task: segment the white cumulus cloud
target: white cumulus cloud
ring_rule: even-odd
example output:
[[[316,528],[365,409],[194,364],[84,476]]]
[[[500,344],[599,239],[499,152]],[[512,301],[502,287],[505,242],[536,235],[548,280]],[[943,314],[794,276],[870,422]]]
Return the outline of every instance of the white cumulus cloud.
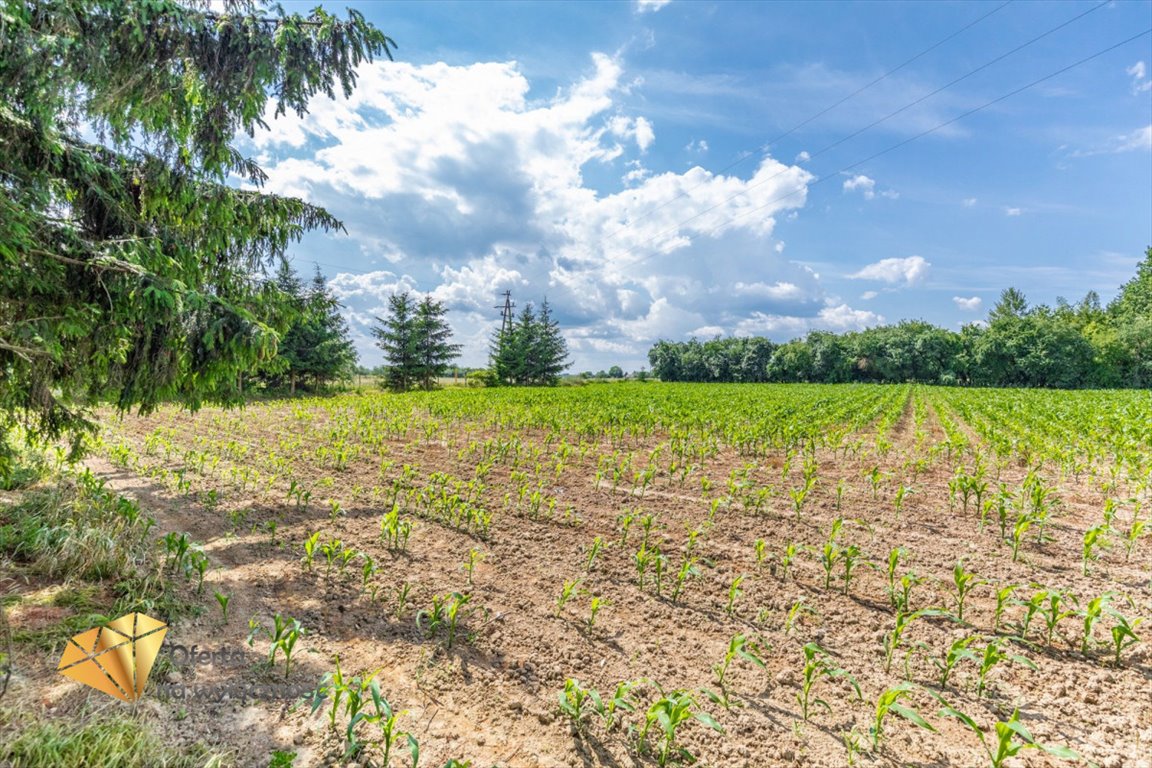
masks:
[[[1152,123],[1146,126],[1124,136],[1118,138],[1115,151],[1120,152],[1144,150],[1148,150],[1152,149]]]
[[[380,361],[365,328],[394,291],[408,290],[446,302],[465,365],[483,364],[500,293],[509,289],[518,305],[548,299],[573,346],[576,366],[641,365],[647,345],[660,338],[682,339],[699,328],[735,330],[758,315],[775,317],[777,328],[833,327],[834,323],[870,321],[826,306],[823,284],[813,271],[783,256],[776,222],[805,206],[811,173],[765,155],[747,177],[724,175],[696,165],[682,172],[651,173],[640,160],[656,139],[651,117],[625,113],[624,92],[638,88],[618,58],[595,53],[585,74],[549,98],[530,97],[531,84],[516,62],[483,62],[466,65],[377,62],[360,66],[358,87],[349,99],[314,98],[305,117],[268,118],[273,130],[238,140],[263,158],[268,191],[297,195],[329,209],[346,223],[347,237],[309,235],[294,252],[294,259],[344,265],[330,282],[343,303],[365,364]],[[618,180],[618,187],[592,187],[585,175]]]
[[[875,195],[875,180],[865,175],[856,175],[844,181],[843,188],[845,192],[860,190],[865,199],[873,199]]]
[[[982,299],[979,297],[968,297],[968,298],[956,296],[952,299],[958,308],[968,311],[976,311],[982,306]]]
[[[658,11],[670,4],[671,0],[636,0],[636,10],[640,13],[650,13]]]
[[[1132,77],[1132,90],[1135,95],[1152,89],[1152,79],[1148,78],[1147,68],[1145,63],[1142,59],[1124,71]]]
[[[852,279],[863,279],[876,280],[892,284],[899,284],[912,285],[919,282],[926,276],[931,264],[921,256],[915,255],[907,258],[889,258],[867,265],[860,270],[847,276]]]

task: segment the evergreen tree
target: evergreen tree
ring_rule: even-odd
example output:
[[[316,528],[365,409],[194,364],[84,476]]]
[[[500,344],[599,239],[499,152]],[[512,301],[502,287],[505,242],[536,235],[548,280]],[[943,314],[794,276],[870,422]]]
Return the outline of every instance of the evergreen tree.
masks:
[[[567,346],[546,300],[537,315],[531,303],[525,304],[510,331],[499,330],[493,336],[490,347],[491,365],[497,380],[501,383],[515,385],[556,385],[560,374],[569,366]]]
[[[292,267],[285,262],[278,271],[274,284],[285,296],[284,310],[289,326],[282,336],[274,358],[260,368],[266,382],[273,386],[287,385],[293,394],[301,381],[321,390],[331,381],[349,377],[355,369],[357,356],[346,322],[339,310],[341,305],[331,293],[323,276],[318,268],[307,293]]]
[[[317,267],[304,309],[304,316],[288,333],[299,330],[295,338],[289,338],[299,361],[299,371],[302,376],[309,377],[317,388],[323,388],[328,382],[350,376],[356,364],[357,355],[350,337],[347,323],[340,311],[341,305],[329,290],[325,279]]]
[[[209,12],[168,0],[22,0],[4,3],[0,12],[0,289],[0,475],[5,472],[9,428],[20,423],[31,437],[75,436],[93,428],[88,407],[107,399],[124,411],[138,404],[143,412],[170,398],[194,408],[204,401],[239,402],[243,374],[275,354],[284,297],[263,279],[263,270],[283,254],[288,245],[309,230],[341,227],[327,211],[297,200],[240,188],[228,182],[234,177],[257,187],[266,179],[261,169],[231,146],[235,135],[263,127],[265,114],[302,113],[316,93],[351,95],[360,63],[388,50],[392,42],[352,10],[345,22],[319,8],[306,17],[274,7],[264,16],[252,2],[227,2],[225,12]]]
[[[552,317],[551,308],[545,298],[541,306],[535,336],[532,340],[533,349],[529,372],[530,383],[552,386],[558,382],[560,374],[570,365],[566,341],[560,331],[558,322]]]
[[[386,382],[393,391],[408,391],[418,379],[418,369],[420,358],[417,307],[408,291],[389,296],[388,318],[376,318],[377,322],[371,332],[378,339],[377,344],[383,351],[388,362]]]
[[[435,301],[426,296],[417,307],[414,328],[417,351],[417,359],[413,373],[425,390],[431,390],[440,376],[444,375],[452,361],[458,356],[461,346],[449,342],[453,331],[444,319],[446,311],[443,303]]]

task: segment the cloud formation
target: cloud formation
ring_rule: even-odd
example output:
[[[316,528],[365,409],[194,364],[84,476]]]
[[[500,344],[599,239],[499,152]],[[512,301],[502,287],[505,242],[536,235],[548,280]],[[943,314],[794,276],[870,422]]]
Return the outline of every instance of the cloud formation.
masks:
[[[670,4],[671,0],[635,0],[637,13],[653,13],[658,11]]]
[[[979,297],[970,297],[968,298],[955,296],[951,299],[959,309],[967,311],[976,311],[982,306],[982,299]]]
[[[843,189],[845,192],[860,191],[865,199],[869,200],[875,198],[875,180],[865,175],[855,175],[843,182]]]
[[[1132,77],[1132,90],[1133,94],[1139,94],[1147,91],[1152,90],[1152,79],[1149,79],[1145,62],[1142,59],[1130,67],[1126,69],[1126,73]]]
[[[828,301],[821,279],[809,268],[784,258],[775,231],[778,216],[803,208],[812,174],[765,155],[747,178],[714,173],[698,165],[681,172],[651,173],[641,159],[659,138],[652,119],[624,111],[624,97],[631,87],[617,58],[594,53],[588,73],[550,98],[530,97],[531,85],[515,62],[484,62],[464,66],[380,62],[360,67],[360,85],[349,99],[315,99],[304,118],[281,118],[249,142],[269,176],[267,190],[300,196],[329,208],[344,220],[350,238],[307,238],[296,259],[341,265],[331,284],[346,305],[350,324],[366,364],[381,360],[367,332],[373,315],[382,313],[392,291],[409,290],[445,301],[467,364],[483,364],[499,292],[510,290],[519,305],[549,299],[580,364],[639,361],[657,338],[684,338],[700,329],[736,333],[759,317],[784,334],[816,328],[847,328],[878,322],[879,315]],[[619,189],[605,188],[603,178],[619,179]]]
[[[864,279],[880,281],[891,284],[902,284],[908,286],[918,283],[926,276],[931,264],[921,256],[915,255],[907,258],[887,258],[866,266],[860,270],[847,276],[852,279]]]

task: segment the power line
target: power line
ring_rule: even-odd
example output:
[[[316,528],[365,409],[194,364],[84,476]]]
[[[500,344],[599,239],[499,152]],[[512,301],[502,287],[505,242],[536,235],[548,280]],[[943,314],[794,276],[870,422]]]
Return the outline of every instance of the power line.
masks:
[[[968,78],[1011,56],[1107,5],[1111,0],[1104,1],[1006,52],[942,86],[859,129],[811,154],[809,158],[815,158],[881,124]],[[747,194],[751,190],[762,186],[786,173],[788,167],[768,177],[748,186],[741,191],[655,234],[624,252],[625,255],[674,231],[678,231],[680,227]],[[612,235],[618,234],[632,227],[635,222],[630,222]]]
[[[934,44],[918,53],[832,104],[791,127],[787,130],[762,144],[759,153],[749,152],[716,172],[717,175],[725,173],[757,154],[766,155],[769,147],[838,107],[908,66],[1011,4],[1013,0],[1005,2]],[[647,211],[612,233],[605,235],[605,239],[611,239],[639,221],[648,217],[704,185],[702,183],[682,191],[674,197]]]
[[[777,197],[755,208],[743,212],[708,230],[691,235],[685,236],[690,239],[715,232],[746,216],[760,211],[823,182],[841,177],[844,173],[898,149],[914,141],[948,126],[1062,74],[1147,35],[1152,34],[1152,27],[1033,81],[917,134],[890,146],[863,159],[845,166],[836,171],[820,177],[803,188]],[[651,254],[635,263],[641,263],[656,254]]]

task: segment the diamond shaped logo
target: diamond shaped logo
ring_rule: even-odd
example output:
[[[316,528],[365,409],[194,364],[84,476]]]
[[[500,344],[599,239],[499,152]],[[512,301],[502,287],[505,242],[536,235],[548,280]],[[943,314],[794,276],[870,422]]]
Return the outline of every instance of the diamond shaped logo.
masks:
[[[167,631],[167,624],[140,613],[131,613],[120,617],[103,626],[72,636],[57,667],[60,673],[90,687],[127,702],[135,701],[141,696],[153,665]]]

